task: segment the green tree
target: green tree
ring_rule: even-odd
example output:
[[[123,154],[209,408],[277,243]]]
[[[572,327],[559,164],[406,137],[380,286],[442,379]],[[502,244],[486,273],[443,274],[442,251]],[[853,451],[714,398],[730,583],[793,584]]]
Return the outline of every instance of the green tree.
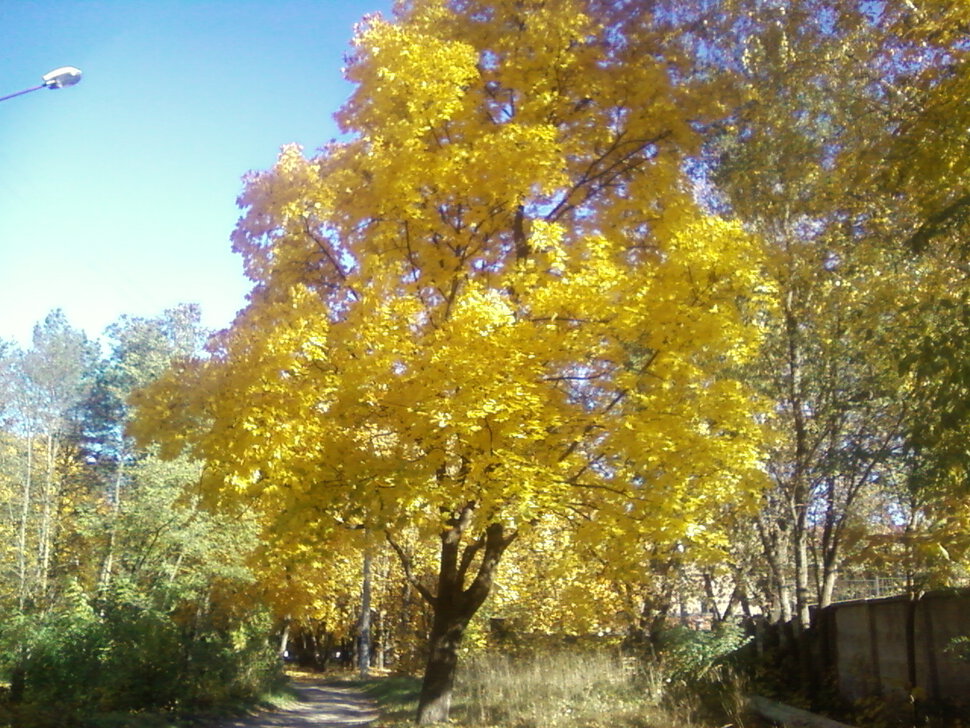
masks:
[[[810,602],[831,602],[839,575],[851,555],[856,532],[873,515],[865,509],[882,501],[875,496],[903,465],[903,433],[917,417],[906,378],[899,373],[896,342],[915,322],[907,313],[912,303],[914,271],[886,240],[893,224],[878,200],[859,195],[859,182],[874,161],[869,146],[888,132],[884,53],[897,45],[891,23],[869,2],[833,4],[811,0],[788,3],[746,0],[718,5],[701,37],[716,48],[711,65],[735,78],[741,103],[725,123],[710,127],[703,166],[716,194],[712,203],[732,211],[765,240],[771,251],[768,269],[777,293],[774,308],[766,313],[769,333],[762,357],[745,375],[776,405],[770,470],[773,482],[756,522],[768,567],[775,617],[808,625]]]
[[[61,311],[54,311],[35,327],[31,347],[25,351],[15,351],[6,359],[10,436],[23,447],[18,476],[21,482],[17,521],[17,589],[19,609],[48,609],[54,598],[52,576],[59,541],[63,536],[60,517],[67,501],[76,499],[79,493],[77,435],[79,423],[79,406],[90,386],[93,369],[98,356],[97,347],[81,332],[72,328]]]
[[[166,311],[156,318],[122,317],[105,331],[111,347],[109,355],[101,361],[90,391],[82,406],[83,414],[80,441],[86,463],[94,471],[100,496],[106,501],[109,511],[107,528],[108,538],[98,578],[99,589],[106,590],[112,578],[116,552],[116,529],[127,487],[137,482],[138,466],[151,458],[150,454],[137,451],[125,430],[129,416],[127,399],[134,390],[158,378],[175,359],[192,355],[201,350],[208,333],[201,325],[201,314],[198,305],[183,305]],[[182,471],[187,476],[186,483],[194,478]]]
[[[278,673],[278,662],[267,640],[270,625],[256,600],[255,577],[246,560],[257,545],[256,521],[245,513],[215,516],[202,510],[192,487],[199,482],[200,465],[185,459],[165,463],[150,451],[138,451],[124,434],[129,413],[125,400],[133,387],[146,385],[176,358],[194,353],[204,339],[197,307],[180,307],[153,319],[125,317],[108,331],[112,352],[105,358],[56,311],[36,328],[32,347],[26,351],[5,346],[2,373],[4,409],[0,434],[0,497],[4,506],[0,526],[7,558],[0,604],[0,670],[10,679],[12,700],[60,711],[65,717],[92,710],[131,710],[191,705],[252,695]]]

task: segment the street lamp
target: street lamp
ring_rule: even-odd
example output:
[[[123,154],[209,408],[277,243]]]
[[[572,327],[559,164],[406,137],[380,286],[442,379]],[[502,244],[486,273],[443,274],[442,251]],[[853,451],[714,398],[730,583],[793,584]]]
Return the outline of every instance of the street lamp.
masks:
[[[65,66],[51,71],[42,77],[43,83],[37,86],[19,91],[2,97],[0,97],[0,101],[2,101],[44,88],[57,89],[74,85],[80,81],[81,77],[81,71],[75,67]]]

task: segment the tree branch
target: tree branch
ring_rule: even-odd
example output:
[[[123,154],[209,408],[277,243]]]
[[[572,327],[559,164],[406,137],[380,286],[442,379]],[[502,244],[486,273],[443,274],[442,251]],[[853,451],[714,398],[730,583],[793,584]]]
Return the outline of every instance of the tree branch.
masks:
[[[906,240],[905,245],[915,252],[920,253],[924,251],[932,238],[944,233],[949,229],[963,222],[970,213],[970,194],[962,196],[941,210],[927,218],[913,234]]]
[[[315,234],[312,230],[308,218],[303,217],[303,221],[304,229],[307,235],[317,246],[334,269],[341,281],[346,285],[348,289],[355,299],[360,300],[360,296],[356,290],[348,284],[348,276],[330,249],[321,237]]]
[[[568,202],[570,198],[586,186],[592,186],[585,197],[588,200],[626,171],[634,169],[643,163],[645,159],[635,160],[636,156],[653,145],[661,141],[671,134],[669,129],[650,139],[644,140],[632,140],[625,143],[635,145],[631,151],[620,154],[618,158],[599,171],[595,171],[598,165],[605,162],[613,152],[617,151],[624,144],[622,132],[616,139],[610,148],[601,156],[591,162],[580,178],[563,196],[559,203],[543,218],[547,221],[556,221],[563,215],[577,206]]]
[[[405,574],[407,580],[432,607],[436,606],[437,602],[437,598],[431,593],[429,589],[418,581],[413,572],[413,566],[410,558],[391,536],[389,532],[385,531],[385,538],[397,554],[402,564]]]
[[[483,537],[485,552],[474,581],[463,594],[466,600],[466,608],[470,609],[472,614],[483,603],[491,588],[493,575],[502,555],[509,545],[514,541],[518,534],[517,530],[506,535],[504,527],[501,523],[492,523],[487,528]]]
[[[486,543],[485,536],[466,546],[463,552],[458,569],[457,582],[460,588],[463,588],[466,575],[469,567],[477,554]]]

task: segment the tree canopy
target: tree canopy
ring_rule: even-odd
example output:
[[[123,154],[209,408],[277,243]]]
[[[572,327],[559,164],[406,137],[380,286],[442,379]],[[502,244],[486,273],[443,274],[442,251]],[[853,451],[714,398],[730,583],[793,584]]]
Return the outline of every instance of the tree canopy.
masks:
[[[511,538],[550,511],[574,513],[586,539],[719,542],[712,516],[722,502],[753,497],[760,485],[754,399],[727,371],[755,351],[758,335],[751,308],[764,292],[759,244],[734,223],[704,213],[693,200],[683,158],[699,144],[691,125],[718,111],[697,85],[672,78],[645,8],[635,3],[426,2],[406,4],[394,21],[371,17],[360,29],[346,74],[358,87],[338,118],[349,140],[331,143],[313,158],[287,146],[273,170],[252,175],[240,200],[246,211],[233,239],[255,284],[250,302],[208,357],[184,364],[139,397],[139,433],[205,461],[205,492],[226,503],[253,502],[294,536],[310,529],[352,526],[390,534],[405,526],[443,535],[442,570],[437,592],[422,590],[440,613],[452,596],[487,593],[494,565]],[[458,540],[472,530],[483,535],[458,556]],[[481,598],[458,610],[466,623]]]

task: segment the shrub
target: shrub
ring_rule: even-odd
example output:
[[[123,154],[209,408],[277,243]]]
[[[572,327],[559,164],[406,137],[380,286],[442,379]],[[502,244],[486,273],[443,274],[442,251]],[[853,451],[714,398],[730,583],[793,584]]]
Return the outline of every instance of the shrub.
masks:
[[[671,628],[661,634],[658,656],[667,680],[691,682],[704,679],[713,668],[724,663],[751,639],[738,624],[720,623],[712,630],[697,630],[679,626]]]
[[[751,639],[738,624],[720,623],[711,631],[676,627],[667,630],[661,634],[655,661],[646,665],[647,679],[657,697],[670,709],[693,720],[729,718],[737,724],[745,708],[740,676],[734,665],[738,651]]]
[[[36,629],[26,629],[27,621],[21,618],[2,640],[8,674],[19,670],[24,682],[21,711],[25,715],[42,705],[52,715],[31,721],[37,725],[57,725],[68,716],[98,712],[124,712],[207,707],[234,701],[253,699],[282,678],[281,665],[267,640],[269,621],[265,615],[252,615],[229,626],[216,627],[202,619],[188,625],[177,622],[170,614],[137,598],[137,594],[121,587],[100,603],[92,604],[78,587],[70,590],[61,608],[47,616]]]

